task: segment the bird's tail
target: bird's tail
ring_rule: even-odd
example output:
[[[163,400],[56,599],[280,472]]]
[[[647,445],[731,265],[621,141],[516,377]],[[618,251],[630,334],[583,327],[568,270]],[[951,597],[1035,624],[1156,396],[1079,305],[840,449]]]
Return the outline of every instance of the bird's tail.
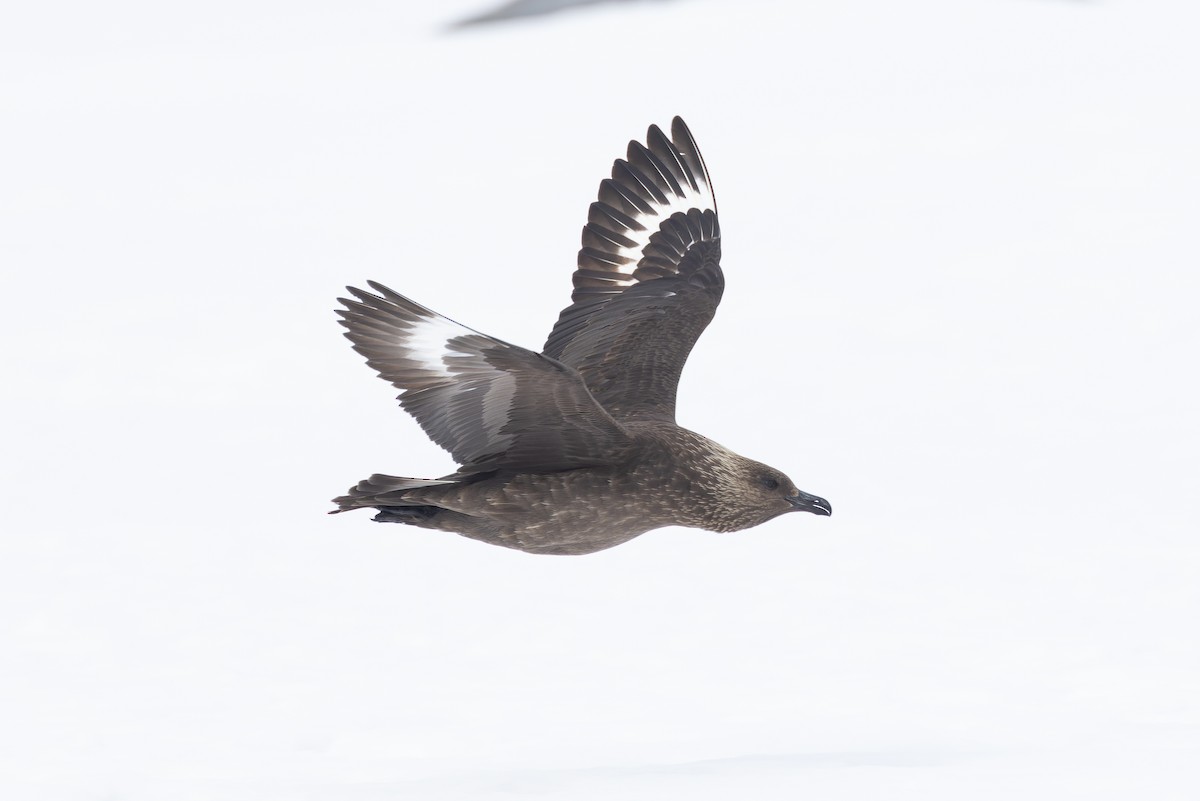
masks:
[[[429,502],[409,496],[412,491],[430,487],[457,483],[456,481],[441,479],[421,479],[374,474],[349,490],[347,495],[338,497],[332,500],[339,508],[329,513],[333,514],[360,508],[408,506],[422,506]]]

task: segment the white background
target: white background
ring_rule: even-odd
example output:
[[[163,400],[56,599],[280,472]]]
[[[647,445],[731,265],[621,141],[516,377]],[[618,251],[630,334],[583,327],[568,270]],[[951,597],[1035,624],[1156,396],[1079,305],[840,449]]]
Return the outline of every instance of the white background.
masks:
[[[608,5],[533,21],[447,34],[444,25],[487,4],[246,0],[184,3],[12,3],[0,25],[0,206],[3,548],[0,578],[0,789],[4,798],[105,801],[357,801],[387,799],[1195,799],[1200,793],[1200,521],[1196,509],[1197,415],[1200,10],[1185,0],[702,0]],[[629,140],[678,113],[688,119],[713,173],[725,236],[726,299],[684,373],[679,422],[789,473],[802,488],[832,500],[833,518],[792,515],[732,536],[668,528],[591,557],[533,557],[449,535],[371,523],[366,513],[327,517],[328,500],[371,472],[431,477],[454,469],[342,339],[331,310],[344,285],[374,278],[469,326],[536,349],[567,300],[580,228],[599,181]]]

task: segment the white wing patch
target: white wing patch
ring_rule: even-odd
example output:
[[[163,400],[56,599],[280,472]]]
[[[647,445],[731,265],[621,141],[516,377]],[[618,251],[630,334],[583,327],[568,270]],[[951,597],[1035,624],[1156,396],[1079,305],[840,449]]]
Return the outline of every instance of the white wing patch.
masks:
[[[702,174],[695,176],[699,190],[686,183],[681,185],[683,195],[668,196],[666,204],[652,203],[652,212],[631,215],[634,222],[641,226],[641,230],[625,225],[620,233],[635,244],[631,246],[620,244],[614,248],[615,254],[621,258],[621,262],[613,265],[620,273],[631,276],[628,281],[618,282],[627,285],[634,283],[632,276],[651,238],[659,229],[663,221],[678,212],[687,213],[690,209],[711,210],[715,211],[716,207],[712,191]]]
[[[439,315],[431,313],[432,316],[420,318],[412,324],[408,334],[397,344],[406,349],[408,358],[418,363],[421,369],[448,379],[454,375],[448,365],[447,358],[462,353],[453,349],[449,344],[452,339],[464,336],[476,335],[476,332]]]
[[[715,199],[703,160],[692,136],[681,119],[674,118],[670,139],[658,126],[650,126],[644,143],[630,142],[625,158],[614,161],[611,177],[601,181],[597,201],[590,206],[574,279],[577,295],[618,294],[633,284],[676,272],[682,258],[694,243],[719,239]],[[689,221],[681,225],[668,222],[685,214]]]
[[[423,370],[445,379],[449,379],[447,409],[464,402],[472,395],[478,403],[482,424],[495,448],[506,449],[514,439],[513,435],[499,433],[510,418],[512,403],[516,395],[516,379],[512,374],[495,372],[490,368],[484,367],[478,352],[461,341],[464,337],[486,338],[490,347],[506,348],[510,346],[422,307],[425,314],[412,323],[406,336],[397,344],[407,351],[406,356]],[[486,377],[482,382],[469,380],[468,374]],[[456,339],[462,347],[456,348],[453,343]]]

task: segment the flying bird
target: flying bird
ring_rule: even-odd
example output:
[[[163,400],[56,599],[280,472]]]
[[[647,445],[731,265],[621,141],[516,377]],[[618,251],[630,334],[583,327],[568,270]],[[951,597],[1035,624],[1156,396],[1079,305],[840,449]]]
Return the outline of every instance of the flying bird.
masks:
[[[724,290],[717,210],[708,171],[687,125],[676,116],[669,136],[651,125],[644,144],[633,140],[600,187],[598,200],[591,205],[574,274],[572,301],[561,313],[540,354],[455,323],[372,280],[369,291],[350,287],[338,313],[354,348],[380,376],[400,390],[399,401],[435,443],[450,451],[460,468],[436,480],[375,474],[334,500],[340,512],[361,508],[377,509],[374,520],[456,533],[481,541],[538,554],[587,554],[615,546],[653,529],[674,525],[725,533],[747,529],[794,510],[830,516],[828,501],[802,491],[781,471],[740,455],[675,423],[676,386],[688,354],[714,314]]]

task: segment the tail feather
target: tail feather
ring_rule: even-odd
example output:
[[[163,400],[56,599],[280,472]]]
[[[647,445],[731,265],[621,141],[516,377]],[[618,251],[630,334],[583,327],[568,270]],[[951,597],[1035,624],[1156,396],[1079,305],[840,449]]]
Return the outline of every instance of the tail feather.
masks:
[[[406,497],[410,491],[429,487],[459,483],[453,480],[437,479],[422,479],[375,474],[361,481],[346,494],[332,500],[339,508],[329,513],[333,514],[360,508],[412,506],[421,506],[428,503],[419,499]]]

